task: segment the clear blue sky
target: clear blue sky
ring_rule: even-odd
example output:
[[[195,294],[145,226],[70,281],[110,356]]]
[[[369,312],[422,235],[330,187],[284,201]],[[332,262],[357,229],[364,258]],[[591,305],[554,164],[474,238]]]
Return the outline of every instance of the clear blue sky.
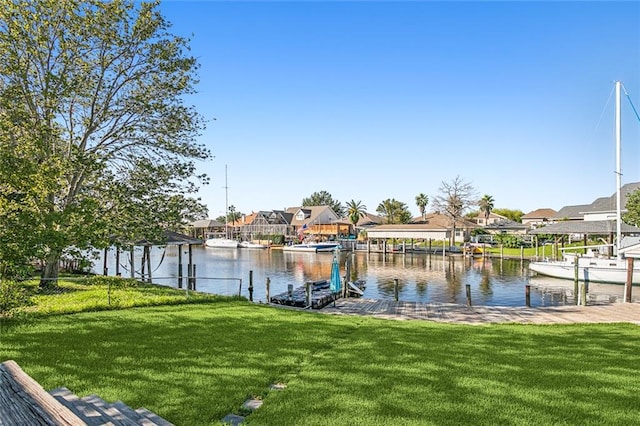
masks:
[[[255,2],[163,1],[161,11],[173,25],[172,33],[191,37],[192,53],[200,62],[198,95],[189,99],[206,118],[214,118],[201,138],[216,158],[198,166],[211,177],[211,183],[199,192],[213,219],[225,213],[225,164],[228,168],[228,203],[243,213],[297,206],[314,192],[327,191],[339,202],[361,201],[372,214],[383,200],[394,198],[405,203],[416,216],[415,195],[438,196],[441,183],[459,176],[475,188],[479,196],[491,194],[497,208],[531,210],[589,203],[596,198],[615,194],[614,83],[622,81],[636,107],[640,111],[640,2]],[[624,98],[622,155],[623,183],[640,181],[640,124]]]

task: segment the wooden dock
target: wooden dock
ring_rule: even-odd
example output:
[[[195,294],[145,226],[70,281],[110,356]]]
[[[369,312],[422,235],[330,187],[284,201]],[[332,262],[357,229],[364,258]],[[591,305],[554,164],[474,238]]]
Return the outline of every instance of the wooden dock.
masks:
[[[548,324],[596,323],[616,323],[620,322],[640,325],[640,303],[614,303],[602,305],[586,306],[564,306],[531,308],[519,307],[468,306],[455,304],[443,304],[379,300],[359,298],[337,299],[335,306],[331,304],[318,311],[326,314],[349,315],[359,315],[398,320],[420,320],[440,322],[481,325],[495,323]]]

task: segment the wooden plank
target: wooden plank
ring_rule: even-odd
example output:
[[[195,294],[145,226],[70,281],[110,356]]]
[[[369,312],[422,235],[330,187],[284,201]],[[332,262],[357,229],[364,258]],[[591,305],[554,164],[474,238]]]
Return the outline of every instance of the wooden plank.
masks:
[[[53,396],[48,393],[33,379],[22,370],[15,361],[10,360],[3,362],[0,366],[4,371],[4,376],[3,385],[10,380],[16,385],[14,389],[19,396],[25,401],[30,401],[31,412],[13,413],[15,415],[31,416],[32,418],[24,424],[35,424],[69,426],[80,426],[87,425],[70,410],[58,402]],[[3,411],[11,411],[4,407]]]

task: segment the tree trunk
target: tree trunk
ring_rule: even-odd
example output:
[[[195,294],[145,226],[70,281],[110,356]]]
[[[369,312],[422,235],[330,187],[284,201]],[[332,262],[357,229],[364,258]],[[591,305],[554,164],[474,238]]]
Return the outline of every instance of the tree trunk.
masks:
[[[452,228],[451,243],[451,247],[455,246],[456,233],[456,229],[455,220]]]
[[[53,251],[47,255],[41,274],[41,278],[39,286],[41,289],[54,288],[57,286],[57,282],[59,271],[59,265],[60,257],[61,253],[57,251]]]

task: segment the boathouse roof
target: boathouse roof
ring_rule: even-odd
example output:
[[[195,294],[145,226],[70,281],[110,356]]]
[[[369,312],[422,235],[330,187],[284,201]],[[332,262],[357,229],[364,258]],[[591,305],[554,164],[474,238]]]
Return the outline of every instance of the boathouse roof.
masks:
[[[616,220],[585,221],[563,221],[547,225],[530,231],[529,234],[550,234],[554,235],[569,234],[603,235],[616,233]],[[624,234],[640,234],[640,228],[623,223],[621,225],[621,232]]]

